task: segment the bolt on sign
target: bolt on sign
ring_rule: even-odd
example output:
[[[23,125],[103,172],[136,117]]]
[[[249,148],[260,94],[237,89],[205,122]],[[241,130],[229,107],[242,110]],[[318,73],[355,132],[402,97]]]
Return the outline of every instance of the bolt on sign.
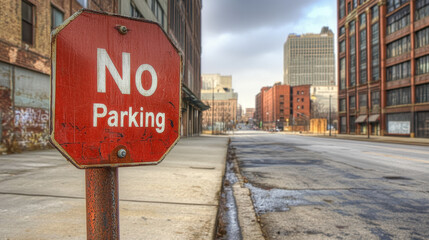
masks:
[[[159,163],[177,142],[180,136],[181,58],[178,51],[157,23],[87,10],[81,10],[71,17],[52,34],[51,115],[51,143],[70,161],[78,168],[130,166]]]

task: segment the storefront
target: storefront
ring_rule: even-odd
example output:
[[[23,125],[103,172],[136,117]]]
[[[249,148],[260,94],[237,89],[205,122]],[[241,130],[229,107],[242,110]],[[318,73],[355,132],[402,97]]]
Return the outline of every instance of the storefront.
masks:
[[[401,113],[387,114],[386,116],[386,120],[387,134],[392,135],[410,135],[411,133],[411,113],[407,112],[409,113]]]
[[[380,125],[379,121],[380,117],[380,114],[374,114],[369,116],[369,121],[371,128],[371,135],[375,135],[379,136],[380,134]]]
[[[429,138],[429,112],[417,112],[416,115],[416,137],[427,138]]]

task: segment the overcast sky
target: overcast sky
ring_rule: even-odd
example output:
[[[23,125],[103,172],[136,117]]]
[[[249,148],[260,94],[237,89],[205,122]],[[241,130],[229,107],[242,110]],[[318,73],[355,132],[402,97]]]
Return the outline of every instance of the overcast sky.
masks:
[[[327,26],[334,31],[336,37],[336,0],[203,0],[202,19],[202,74],[218,73],[222,75],[232,75],[233,87],[238,94],[238,102],[245,108],[254,107],[255,101],[255,96],[263,86],[270,86],[279,81],[283,82],[283,45],[287,38],[288,34],[319,33],[323,26]]]

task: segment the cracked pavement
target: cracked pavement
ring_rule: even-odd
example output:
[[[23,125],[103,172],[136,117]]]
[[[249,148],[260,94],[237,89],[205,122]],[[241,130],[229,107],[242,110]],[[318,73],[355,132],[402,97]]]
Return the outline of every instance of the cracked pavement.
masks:
[[[428,186],[429,176],[428,159],[429,151],[427,147],[321,138],[245,131],[234,134],[232,141],[242,174],[250,181],[247,186],[251,191],[256,213],[260,216],[262,229],[268,239],[429,239],[429,190]]]

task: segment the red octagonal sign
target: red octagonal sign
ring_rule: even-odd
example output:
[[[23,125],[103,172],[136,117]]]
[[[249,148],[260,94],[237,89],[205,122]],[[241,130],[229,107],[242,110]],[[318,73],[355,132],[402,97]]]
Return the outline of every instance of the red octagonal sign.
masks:
[[[180,86],[181,57],[164,32],[156,23],[91,11],[83,10],[74,15],[55,31],[52,38],[52,57],[51,130],[51,141],[60,152],[78,168],[99,167],[107,166],[114,167],[159,163],[179,139],[180,113]]]

